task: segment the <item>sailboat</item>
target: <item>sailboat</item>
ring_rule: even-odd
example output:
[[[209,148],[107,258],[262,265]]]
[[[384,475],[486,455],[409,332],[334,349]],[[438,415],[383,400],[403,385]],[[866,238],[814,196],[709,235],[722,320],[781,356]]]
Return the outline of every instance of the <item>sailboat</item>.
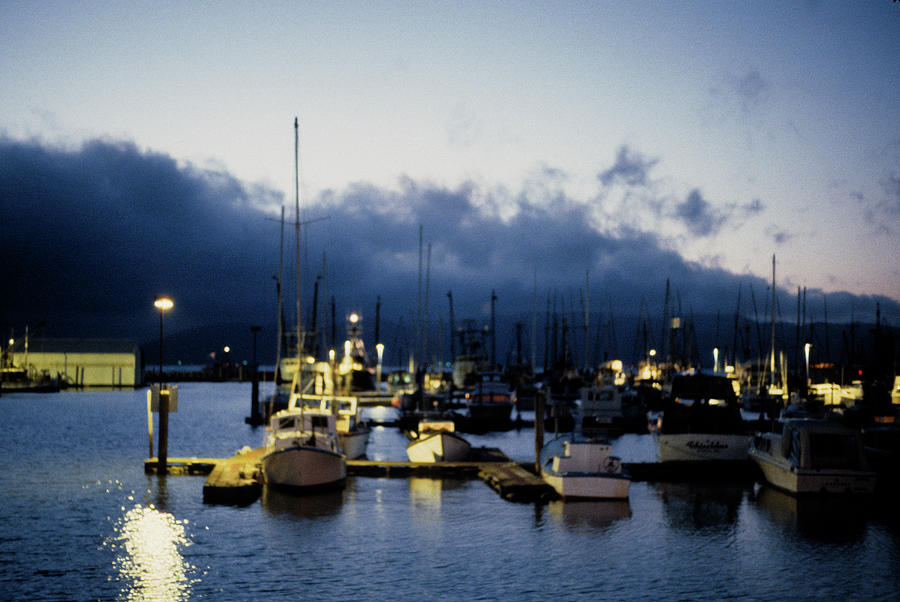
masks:
[[[266,484],[301,491],[317,490],[342,487],[346,477],[346,457],[339,444],[336,413],[321,404],[306,404],[302,392],[302,370],[295,370],[291,384],[291,392],[287,409],[277,412],[271,417],[265,443],[265,453],[261,461],[262,473]],[[301,356],[303,341],[300,323],[300,239],[298,145],[298,122],[295,117],[295,123],[296,217],[295,225],[297,244],[297,357]]]

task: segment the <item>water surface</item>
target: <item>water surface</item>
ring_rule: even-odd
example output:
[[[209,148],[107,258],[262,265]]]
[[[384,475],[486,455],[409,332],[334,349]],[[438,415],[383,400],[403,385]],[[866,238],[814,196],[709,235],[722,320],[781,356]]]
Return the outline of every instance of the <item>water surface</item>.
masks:
[[[839,500],[803,502],[751,482],[692,484],[634,482],[628,502],[508,503],[480,481],[351,477],[344,491],[302,498],[266,490],[260,500],[244,508],[202,504],[203,476],[146,476],[142,463],[148,452],[145,391],[87,391],[0,397],[0,595],[6,599],[356,599],[722,599],[897,599],[900,587],[900,525],[890,504]],[[179,390],[179,412],[170,417],[169,456],[228,456],[245,445],[260,446],[264,430],[243,423],[249,412],[250,385],[231,383],[184,383]],[[535,453],[531,430],[469,436],[472,445],[498,447],[515,460],[530,461]],[[370,459],[404,459],[405,438],[394,428],[377,428],[370,444]],[[650,437],[630,435],[613,442],[624,461],[652,461],[654,453]]]

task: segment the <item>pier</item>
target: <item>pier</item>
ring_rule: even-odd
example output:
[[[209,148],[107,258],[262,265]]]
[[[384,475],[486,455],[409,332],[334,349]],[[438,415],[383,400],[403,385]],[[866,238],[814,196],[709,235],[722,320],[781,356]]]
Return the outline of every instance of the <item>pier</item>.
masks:
[[[474,448],[468,461],[426,463],[380,460],[347,460],[347,476],[393,478],[423,477],[430,478],[478,478],[499,494],[503,499],[514,502],[536,502],[558,499],[556,492],[535,473],[533,463],[513,462],[497,448]],[[245,449],[230,458],[168,458],[168,475],[208,475],[203,488],[203,502],[214,504],[247,505],[257,500],[262,490],[260,463],[265,448]],[[632,481],[673,482],[719,480],[752,480],[756,475],[757,468],[751,461],[743,462],[715,462],[625,463],[625,469],[632,475]],[[156,457],[144,461],[145,474],[156,474],[158,465]]]
[[[428,463],[376,460],[347,460],[347,476],[390,478],[406,478],[412,476],[436,478],[480,478],[506,500],[524,502],[555,499],[557,495],[550,486],[523,465],[511,460],[496,448],[474,448],[469,461]],[[204,503],[244,505],[254,502],[260,495],[262,486],[260,463],[265,448],[257,448],[239,453],[230,458],[168,458],[168,475],[208,475],[203,488]],[[145,474],[156,474],[158,465],[156,457],[144,461]]]

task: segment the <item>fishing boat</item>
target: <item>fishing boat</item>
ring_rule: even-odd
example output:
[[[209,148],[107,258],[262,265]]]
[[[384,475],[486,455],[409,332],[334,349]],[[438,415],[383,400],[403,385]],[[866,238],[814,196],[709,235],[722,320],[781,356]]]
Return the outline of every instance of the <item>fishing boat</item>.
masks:
[[[302,492],[342,487],[346,477],[346,457],[341,448],[338,437],[336,413],[318,396],[303,395],[303,370],[298,367],[292,375],[288,407],[271,416],[265,443],[265,453],[261,461],[262,474],[266,484]],[[295,213],[297,305],[296,357],[302,357],[304,346],[304,334],[301,329],[300,260],[299,140],[298,121],[295,117],[294,125],[295,147],[296,209]]]
[[[358,398],[354,396],[345,396],[309,394],[301,394],[295,397],[304,407],[323,414],[333,414],[336,418],[335,428],[337,433],[340,449],[348,459],[357,459],[365,456],[371,429],[360,420]]]
[[[278,412],[271,417],[265,443],[265,452],[261,461],[262,473],[266,484],[303,492],[342,487],[346,476],[346,458],[339,445],[336,414],[318,407],[305,405],[300,394],[292,394],[287,409]]]
[[[631,480],[630,475],[623,470],[620,458],[612,455],[610,444],[604,440],[592,439],[557,438],[545,445],[540,454],[541,476],[562,498],[627,499]]]
[[[471,448],[469,442],[455,432],[455,426],[453,420],[421,420],[418,425],[417,431],[408,433],[411,439],[406,448],[408,458],[412,462],[418,462],[431,463],[445,461],[464,461],[469,455]]]
[[[580,393],[581,413],[581,426],[583,432],[599,432],[607,435],[620,434],[624,431],[624,418],[621,392],[618,386],[612,385],[595,385],[582,388]]]
[[[876,474],[868,470],[860,432],[832,421],[822,420],[788,419],[782,421],[782,432],[758,433],[748,453],[760,468],[767,483],[779,489],[795,495],[806,494],[837,493],[869,494],[875,492]]]
[[[478,373],[473,389],[465,394],[465,398],[468,417],[472,426],[487,428],[504,425],[509,423],[514,401],[513,394],[510,390],[508,383],[502,381],[502,373],[493,371]]]
[[[335,406],[337,418],[336,429],[338,433],[339,445],[348,459],[358,459],[365,456],[371,432],[370,428],[361,421],[357,397],[353,396],[334,397],[332,402]]]
[[[673,379],[670,393],[662,402],[662,410],[658,412],[648,412],[648,428],[653,435],[661,462],[678,461],[747,461],[751,436],[747,434],[740,412],[740,407],[731,380],[722,375],[692,372],[675,375]]]

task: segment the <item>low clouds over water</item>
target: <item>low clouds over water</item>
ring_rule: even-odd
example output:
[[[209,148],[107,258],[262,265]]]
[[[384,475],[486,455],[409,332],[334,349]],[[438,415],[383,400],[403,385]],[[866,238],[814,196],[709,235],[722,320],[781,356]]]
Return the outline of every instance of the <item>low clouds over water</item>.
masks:
[[[126,142],[95,140],[71,150],[5,138],[0,140],[0,246],[4,291],[0,320],[6,330],[45,321],[47,336],[128,336],[145,339],[154,335],[152,300],[161,293],[175,297],[178,309],[169,319],[174,330],[226,322],[247,324],[274,321],[275,277],[279,273],[280,205],[287,204],[285,238],[285,291],[293,291],[293,200],[272,189],[242,182],[225,171],[198,168]],[[416,305],[419,268],[418,230],[422,226],[425,249],[430,248],[429,280],[431,319],[446,318],[446,292],[453,291],[457,317],[484,317],[492,289],[498,293],[498,312],[512,319],[528,318],[532,309],[535,282],[541,311],[551,291],[578,312],[587,273],[590,279],[592,308],[621,316],[660,313],[667,278],[686,309],[699,313],[732,312],[739,286],[753,287],[762,299],[766,281],[688,262],[652,231],[610,221],[601,203],[612,187],[647,187],[655,161],[623,146],[610,166],[598,166],[599,189],[594,200],[571,199],[552,183],[560,175],[546,169],[547,186],[531,186],[521,191],[489,190],[467,181],[452,188],[405,178],[390,190],[362,182],[302,201],[304,298],[319,274],[322,289],[341,308],[371,308],[380,296],[386,320],[408,320]],[[732,220],[765,210],[759,201],[728,213],[716,212],[696,188],[671,213],[694,236],[709,236]],[[898,303],[890,299],[838,294],[828,295],[828,315],[834,320],[873,311],[878,300],[886,317],[900,315]],[[794,291],[783,291],[783,307],[792,307]],[[821,291],[809,291],[808,303],[820,303]]]

